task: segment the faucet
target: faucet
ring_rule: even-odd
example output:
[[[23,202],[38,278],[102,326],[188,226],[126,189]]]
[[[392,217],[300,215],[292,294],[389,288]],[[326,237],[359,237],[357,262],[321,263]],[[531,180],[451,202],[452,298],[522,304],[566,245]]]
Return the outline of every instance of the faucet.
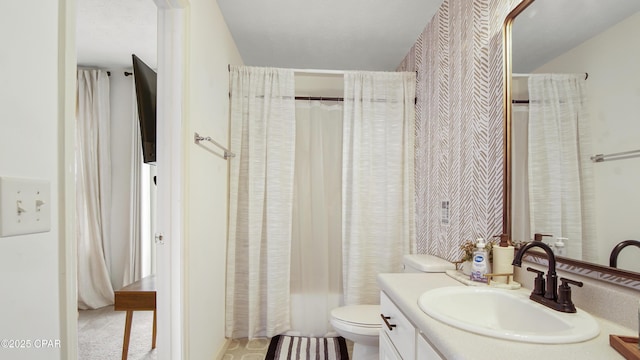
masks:
[[[558,292],[556,268],[556,260],[553,251],[548,245],[541,241],[534,241],[528,243],[521,247],[515,255],[512,265],[521,267],[524,254],[530,249],[537,246],[546,252],[548,260],[548,270],[546,276],[546,282],[543,276],[544,272],[528,267],[527,271],[538,273],[534,283],[534,288],[530,296],[530,299],[555,310],[563,312],[575,313],[576,309],[571,299],[571,289],[568,284],[572,284],[580,287],[584,286],[582,282],[572,280],[564,278],[560,278],[561,284]]]
[[[640,241],[636,240],[624,240],[616,245],[613,249],[610,255],[610,267],[612,267],[616,268],[617,266],[617,260],[618,256],[622,249],[630,245],[634,245],[640,248]]]
[[[542,241],[542,237],[551,237],[554,235],[547,234],[535,233],[534,236],[534,241]]]

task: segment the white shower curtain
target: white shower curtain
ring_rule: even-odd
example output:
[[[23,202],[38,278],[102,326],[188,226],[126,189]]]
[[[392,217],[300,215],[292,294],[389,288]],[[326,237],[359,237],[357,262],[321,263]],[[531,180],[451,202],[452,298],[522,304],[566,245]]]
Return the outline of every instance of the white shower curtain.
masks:
[[[78,285],[78,308],[83,309],[93,309],[112,304],[115,299],[110,279],[107,259],[110,254],[107,241],[110,237],[111,185],[110,134],[109,81],[106,71],[98,70],[77,70],[77,99],[76,122],[77,126],[76,143],[76,194]]]
[[[331,309],[341,306],[342,300],[341,183],[342,163],[342,104],[335,102],[305,101],[296,101],[296,147],[291,268],[291,326],[295,334],[310,336],[324,336],[333,330],[329,322]]]
[[[592,165],[590,160],[591,144],[583,75],[550,74],[530,75],[529,82],[529,148],[528,155],[529,170],[530,227],[532,232],[550,234],[556,237],[568,237],[567,256],[590,261],[596,260],[594,217],[592,212],[594,191]]]
[[[349,72],[345,75],[343,138],[343,186],[342,191],[343,283],[345,304],[375,304],[379,302],[379,290],[376,283],[377,274],[383,272],[397,272],[401,270],[402,256],[411,252],[415,247],[414,206],[414,127],[415,73]]]
[[[230,71],[231,107],[231,151],[237,155],[230,163],[230,202],[227,265],[226,329],[226,337],[271,337],[290,329],[290,276],[295,140],[294,71],[281,69],[233,66]]]
[[[512,183],[511,187],[512,203],[512,230],[511,235],[513,240],[520,241],[532,241],[530,227],[529,202],[528,163],[528,136],[529,106],[526,104],[512,104],[512,139],[511,143],[512,159]]]

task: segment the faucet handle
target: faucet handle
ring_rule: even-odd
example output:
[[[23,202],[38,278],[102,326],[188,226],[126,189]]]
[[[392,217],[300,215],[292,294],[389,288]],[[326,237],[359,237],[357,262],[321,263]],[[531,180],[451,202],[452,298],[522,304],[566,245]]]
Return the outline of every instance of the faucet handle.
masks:
[[[534,281],[534,288],[532,292],[532,295],[544,295],[545,291],[545,280],[543,276],[545,271],[541,271],[530,267],[527,267],[527,271],[536,273],[537,275]]]
[[[564,312],[568,312],[575,313],[576,311],[575,305],[573,303],[571,297],[571,287],[567,284],[572,284],[582,288],[583,283],[579,281],[575,281],[570,279],[564,278],[560,278],[561,284],[558,291],[558,298],[557,302],[562,308]]]
[[[582,287],[583,286],[583,282],[579,281],[577,281],[561,277],[560,279],[561,283],[560,287],[564,286],[569,287],[568,284],[572,284],[578,286],[578,287]]]

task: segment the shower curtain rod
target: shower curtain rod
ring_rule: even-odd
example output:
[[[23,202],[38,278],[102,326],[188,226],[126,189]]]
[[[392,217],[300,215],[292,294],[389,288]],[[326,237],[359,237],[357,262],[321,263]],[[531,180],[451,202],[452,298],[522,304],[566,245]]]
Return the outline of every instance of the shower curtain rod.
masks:
[[[344,75],[344,74],[349,71],[341,70],[335,70],[315,69],[289,69],[294,71],[294,73],[318,74],[337,75]],[[415,71],[415,72],[417,76],[418,71]],[[357,70],[352,70],[355,71],[359,71]]]
[[[344,101],[344,97],[327,97],[299,96],[295,96],[295,100],[299,100],[314,101],[316,100],[321,101],[336,101],[340,102]]]
[[[536,75],[537,74],[520,73],[512,73],[512,77],[528,77],[532,75]],[[588,72],[585,72],[585,80],[587,80],[589,75]]]
[[[313,97],[299,96],[295,96],[295,100],[301,100],[312,101],[316,100],[323,101],[332,101],[343,102],[345,98],[341,97]],[[379,102],[385,102],[387,101],[382,99],[380,100],[374,100],[372,101]],[[417,98],[414,98],[414,104],[417,104]]]

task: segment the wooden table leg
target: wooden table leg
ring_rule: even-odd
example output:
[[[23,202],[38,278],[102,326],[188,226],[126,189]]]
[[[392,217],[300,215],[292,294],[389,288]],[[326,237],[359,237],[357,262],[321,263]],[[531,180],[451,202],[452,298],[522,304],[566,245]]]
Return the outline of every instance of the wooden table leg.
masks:
[[[152,349],[155,349],[156,347],[156,322],[157,324],[156,310],[154,310],[153,313],[153,321],[152,340]]]
[[[129,310],[126,312],[126,316],[125,329],[123,342],[122,359],[123,360],[127,360],[128,356],[129,341],[130,339],[131,327],[132,321],[133,311]]]

